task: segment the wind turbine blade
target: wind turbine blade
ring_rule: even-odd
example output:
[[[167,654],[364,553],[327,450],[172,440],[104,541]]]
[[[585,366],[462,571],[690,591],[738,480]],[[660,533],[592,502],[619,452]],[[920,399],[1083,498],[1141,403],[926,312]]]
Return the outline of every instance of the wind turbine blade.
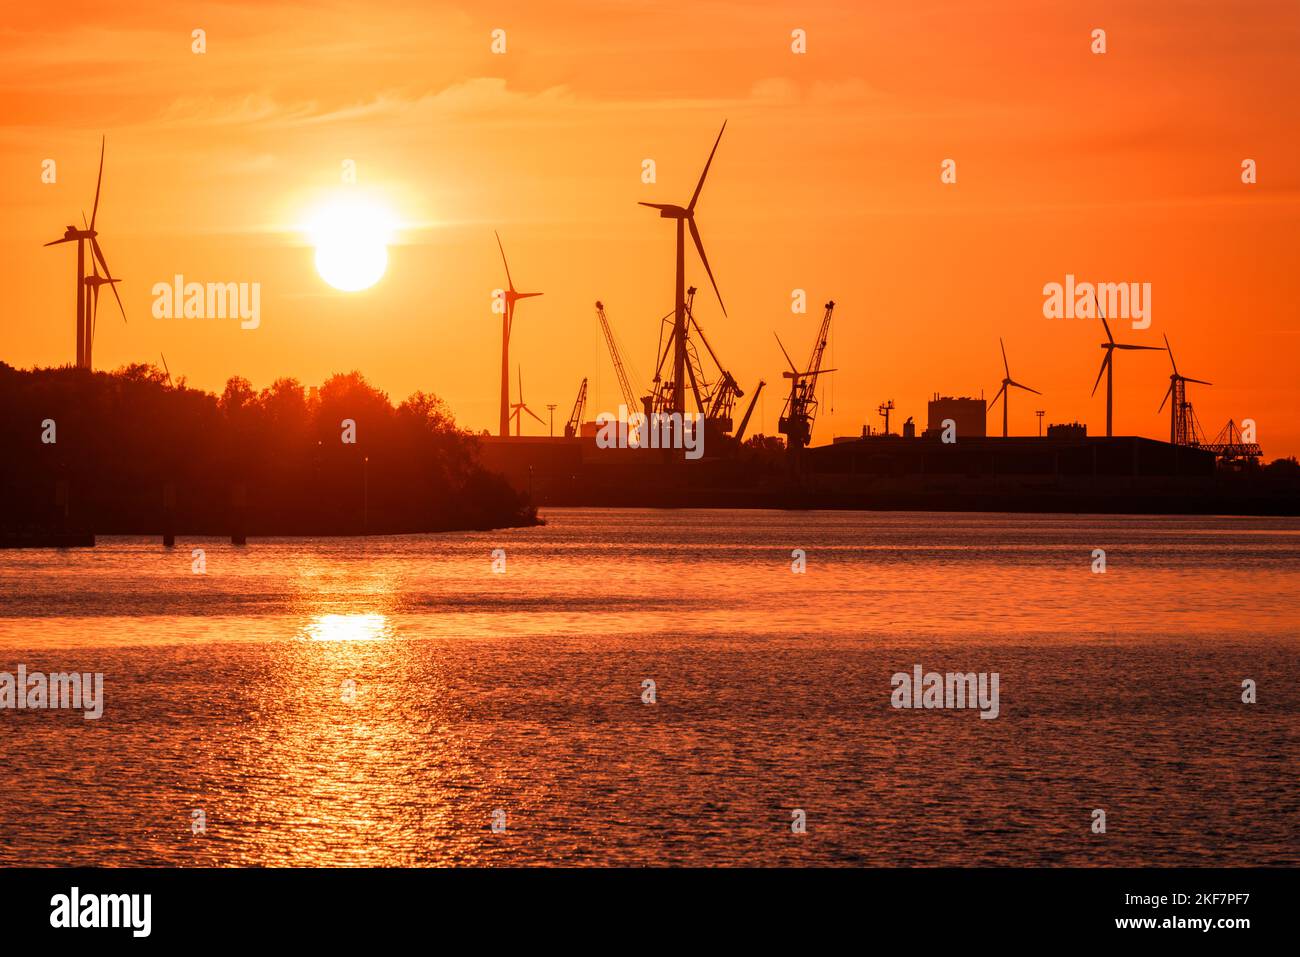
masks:
[[[727,313],[726,309],[710,268],[697,227],[693,218],[687,220],[689,226],[690,232],[702,262],[708,274],[716,294],[725,317]]]
[[[542,419],[528,407],[524,405],[523,410],[529,413],[535,420],[544,425],[547,423]]]
[[[713,147],[687,209],[688,214],[693,212],[706,177],[726,126],[726,120],[724,122]]]
[[[988,404],[987,408],[991,409],[1003,395],[1006,390],[1005,384],[1003,384],[996,395]]]
[[[672,208],[672,204],[653,203],[641,201],[638,202],[639,205],[656,209],[663,210]]]
[[[531,292],[529,293],[515,293],[514,296],[515,299],[529,298],[544,295],[540,292]]]
[[[92,237],[91,243],[94,256],[104,268],[105,276],[109,281],[123,318],[124,323],[127,321],[125,311],[116,288],[116,281],[112,278],[111,273],[101,248],[96,238]]]
[[[1113,347],[1121,350],[1136,351],[1144,350],[1147,351],[1164,351],[1157,347],[1153,347],[1129,344],[1122,344],[1116,343]]]
[[[1009,381],[1008,384],[1036,394],[1043,394],[1037,390],[1014,381]]]
[[[1005,346],[1001,336],[999,340],[1001,348],[1004,365],[1005,375],[1010,379],[1009,366],[1005,350]]]
[[[1101,317],[1106,334],[1108,338],[1108,343],[1113,344],[1115,343],[1107,322],[1103,314]]]
[[[97,213],[97,209],[100,196],[100,189],[102,182],[102,177],[105,145],[106,137],[102,137],[101,142],[101,152],[95,197],[91,215],[89,228],[93,231]]]
[[[54,245],[59,244],[75,241],[76,237],[66,237],[55,241],[49,242],[42,245],[46,246],[46,247]]]
[[[117,280],[112,280],[109,284],[120,309],[124,323],[126,324],[127,320],[124,308],[116,288],[116,284]]]
[[[494,234],[496,237],[507,276],[509,290],[513,293],[514,291],[513,282],[511,277],[503,247],[500,240],[498,232],[494,230]]]
[[[1157,413],[1161,412],[1173,391],[1174,384],[1172,380],[1158,408]]]
[[[1092,390],[1091,395],[1095,395],[1098,386],[1102,376],[1106,371],[1107,367],[1111,360],[1112,353],[1108,349],[1101,365],[1097,379]]]
[[[778,335],[774,333],[774,335],[794,375],[797,376],[800,374],[780,340]]]
[[[524,401],[522,385],[522,371],[520,365],[517,370],[520,404]]]
[[[111,271],[105,259],[101,248],[96,239],[92,237],[90,241],[92,249],[92,266],[96,259],[104,270],[105,278],[112,278]]]
[[[1176,363],[1166,333],[1163,336],[1165,342],[1165,346],[1170,358],[1174,374],[1178,374]]]
[[[1212,383],[1204,380],[1200,380],[1192,378],[1184,377],[1179,377],[1185,382],[1197,383],[1198,384],[1212,385]]]

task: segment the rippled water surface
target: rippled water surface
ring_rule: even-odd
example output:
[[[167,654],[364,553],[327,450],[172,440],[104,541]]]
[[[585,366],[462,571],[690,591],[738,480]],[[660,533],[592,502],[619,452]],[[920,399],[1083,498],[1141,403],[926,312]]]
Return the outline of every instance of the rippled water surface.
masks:
[[[105,538],[94,550],[0,552],[0,671],[104,672],[105,712],[97,722],[70,711],[0,710],[0,864],[443,864],[1300,864],[1300,520],[1281,519],[611,510],[549,510],[545,528],[375,539],[186,541],[167,551],[156,540]],[[1000,673],[1000,716],[890,708],[891,675],[919,663],[928,670]],[[1257,682],[1258,704],[1242,704],[1242,680]],[[790,833],[793,810],[806,812],[807,834]],[[1091,833],[1093,809],[1106,811],[1107,833]],[[642,703],[643,680],[656,682],[657,704]],[[806,552],[807,572],[792,573],[792,550]],[[193,810],[205,812],[207,833],[192,834]],[[207,574],[193,574],[194,548],[203,548]],[[1106,574],[1092,573],[1096,548],[1105,549]],[[496,548],[505,549],[505,573],[491,569]],[[491,830],[496,810],[505,811],[505,833]]]

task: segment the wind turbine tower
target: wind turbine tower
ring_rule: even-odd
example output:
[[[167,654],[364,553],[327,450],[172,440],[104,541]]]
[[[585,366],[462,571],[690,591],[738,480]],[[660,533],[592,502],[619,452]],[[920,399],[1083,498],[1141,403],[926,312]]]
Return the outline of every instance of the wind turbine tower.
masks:
[[[669,412],[685,414],[685,388],[687,352],[685,261],[685,232],[688,227],[696,249],[709,277],[725,317],[726,310],[708,262],[694,216],[696,206],[706,177],[726,125],[725,120],[690,200],[686,207],[670,204],[642,202],[638,204],[659,210],[661,217],[676,220],[676,240],[674,306],[674,335],[675,341],[672,407]]]
[[[520,299],[541,296],[541,292],[519,292],[515,290],[502,244],[498,233],[495,233],[507,276],[508,287],[505,291],[505,310],[503,314],[501,369],[501,385],[499,433],[503,438],[509,435],[509,423],[513,407],[510,402],[508,368],[509,356],[509,345],[512,328],[514,310],[516,301]]]
[[[1113,353],[1115,349],[1134,351],[1144,350],[1158,351],[1157,347],[1152,347],[1118,343],[1114,340],[1099,303],[1094,292],[1094,299],[1107,336],[1107,341],[1099,345],[1106,351],[1098,376],[1091,394],[1095,395],[1103,373],[1106,375],[1107,386],[1106,395],[1107,402],[1106,411],[1106,437],[1113,437]]]
[[[547,424],[532,410],[527,406],[523,396],[521,366],[518,370],[519,380],[519,401],[511,404],[512,416],[515,421],[515,434],[518,438],[521,434],[521,421],[523,412],[527,412],[530,416],[541,424]]]
[[[993,400],[989,404],[989,408],[996,404],[1000,396],[1003,402],[1003,421],[1002,434],[1004,438],[1008,437],[1008,421],[1009,389],[1013,387],[1020,388],[1035,394],[1042,394],[1034,389],[1014,381],[1010,375],[1004,342],[999,338],[1004,364],[1005,375],[1001,387]]]
[[[1200,384],[1213,385],[1209,382],[1184,376],[1179,373],[1166,335],[1165,344],[1173,370],[1170,376],[1170,385],[1160,405],[1158,412],[1163,410],[1165,403],[1172,399],[1170,426],[1170,443],[1176,445],[1190,445],[1195,432],[1191,420],[1191,405],[1186,399],[1186,384],[1190,382]]]
[[[106,138],[101,138],[101,154],[95,195],[90,218],[84,229],[78,229],[73,225],[68,225],[62,238],[43,244],[49,246],[72,242],[77,242],[76,317],[76,367],[90,369],[92,365],[95,308],[100,286],[109,285],[126,322],[125,311],[116,288],[119,279],[113,277],[97,238],[96,221],[101,188]],[[86,245],[90,245],[92,274],[88,277],[85,271]]]

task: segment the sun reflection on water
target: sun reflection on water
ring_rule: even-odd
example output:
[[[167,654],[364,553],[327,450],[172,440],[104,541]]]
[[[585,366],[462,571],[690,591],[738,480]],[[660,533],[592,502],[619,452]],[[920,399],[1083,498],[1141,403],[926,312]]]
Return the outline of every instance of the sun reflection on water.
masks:
[[[302,636],[305,640],[334,642],[387,640],[393,637],[393,629],[386,615],[375,613],[368,614],[328,614],[315,616],[304,627]]]

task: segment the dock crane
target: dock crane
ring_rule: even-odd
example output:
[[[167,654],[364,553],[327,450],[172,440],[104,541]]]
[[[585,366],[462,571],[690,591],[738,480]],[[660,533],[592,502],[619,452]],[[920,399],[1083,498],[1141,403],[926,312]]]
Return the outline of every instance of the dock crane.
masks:
[[[783,371],[782,376],[791,380],[790,392],[778,424],[778,430],[787,437],[787,448],[792,451],[800,450],[809,444],[818,406],[816,391],[818,375],[836,370],[821,368],[824,351],[828,341],[830,324],[835,303],[831,300],[825,304],[824,316],[806,370],[798,370],[777,336],[777,341],[790,367],[790,371]]]
[[[690,351],[695,357],[695,365],[701,370],[698,374],[691,370],[691,384],[708,422],[712,423],[722,432],[731,432],[733,411],[736,399],[745,395],[732,375],[721,363],[695,319],[692,312],[688,312],[689,321],[719,372],[721,376],[712,386],[703,381],[703,367],[699,362],[692,343]],[[701,398],[701,385],[704,393]]]
[[[587,397],[588,379],[584,378],[581,383],[573,409],[564,428],[564,434],[566,438],[572,438],[579,435],[580,428]]]
[[[656,412],[668,413],[673,410],[677,395],[676,383],[672,377],[664,379],[664,368],[671,355],[677,355],[677,339],[678,331],[676,325],[670,322],[675,315],[675,311],[669,313],[661,319],[660,347],[657,351],[658,359],[652,381],[651,392],[646,398],[645,411],[648,416]],[[693,303],[697,289],[692,286],[687,289],[683,307],[685,318],[683,325],[684,343],[680,351],[684,354],[683,374],[692,381],[697,408],[703,411],[704,405],[700,393],[694,367],[698,362],[698,355],[689,338],[689,332],[693,318]],[[666,327],[669,331],[666,342],[662,334]]]
[[[595,304],[597,314],[608,348],[615,371],[620,391],[629,413],[637,410],[639,405],[636,400],[633,390],[629,382],[622,357],[609,322],[606,316],[603,303],[598,300]]]
[[[766,384],[765,381],[760,379],[738,429],[735,435],[737,443],[743,442],[744,435],[758,399],[762,391]]]
[[[719,359],[692,311],[697,289],[689,286],[684,304],[685,322],[685,361],[683,367],[696,408],[705,415],[706,428],[721,433],[731,433],[736,400],[746,395],[734,377]],[[677,394],[676,383],[662,375],[671,355],[676,355],[676,328],[666,325],[671,313],[663,319],[662,328],[670,328],[666,343],[661,335],[661,347],[650,394],[645,400],[645,413],[667,413],[672,410]],[[698,339],[718,373],[711,382],[696,344]]]
[[[1197,442],[1198,447],[1212,452],[1217,456],[1220,463],[1237,469],[1248,460],[1258,460],[1263,454],[1260,445],[1254,442],[1246,442],[1244,436],[1234,420],[1230,419],[1211,442]],[[1189,414],[1193,414],[1188,402]],[[1199,423],[1197,423],[1197,430],[1199,434]]]

